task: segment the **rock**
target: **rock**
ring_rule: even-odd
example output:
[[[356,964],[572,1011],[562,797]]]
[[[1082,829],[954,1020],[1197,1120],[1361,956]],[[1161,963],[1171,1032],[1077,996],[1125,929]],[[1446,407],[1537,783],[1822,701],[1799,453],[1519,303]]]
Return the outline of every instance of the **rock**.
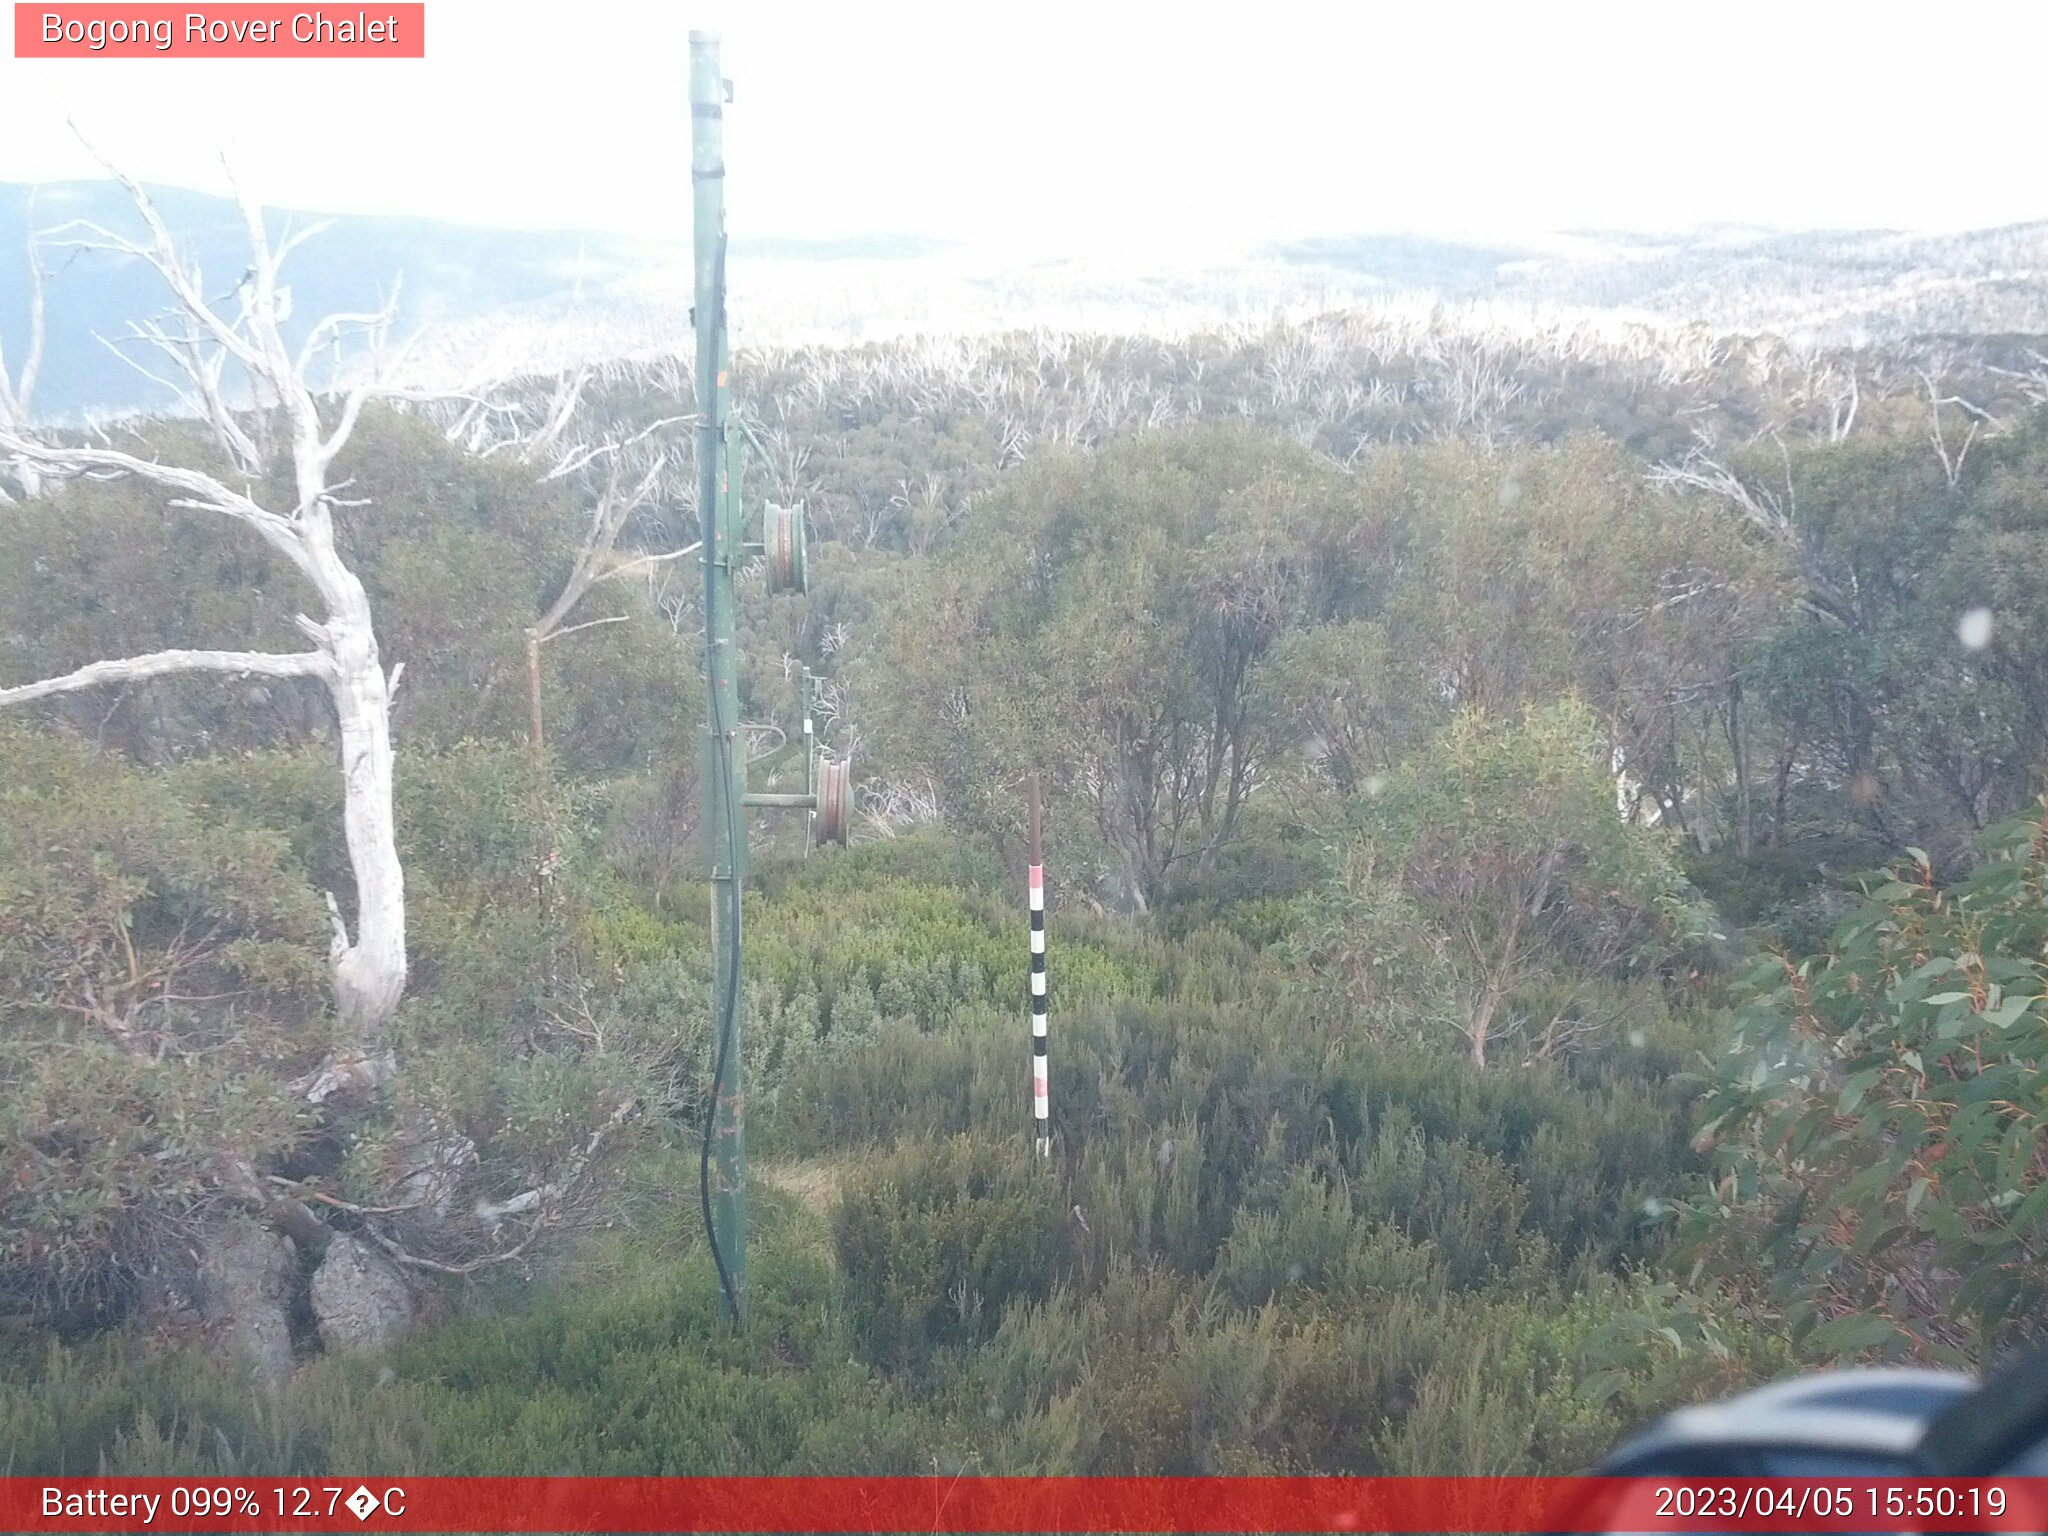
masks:
[[[329,1351],[339,1352],[381,1348],[406,1336],[415,1322],[412,1291],[398,1268],[367,1242],[346,1234],[335,1235],[311,1281],[311,1302],[322,1342]]]
[[[463,1182],[479,1164],[479,1154],[474,1141],[431,1118],[404,1128],[391,1156],[398,1201],[435,1218],[445,1219],[455,1211]]]
[[[297,1253],[287,1238],[247,1220],[231,1218],[204,1229],[197,1237],[196,1303],[216,1347],[224,1354],[245,1358],[259,1378],[274,1385],[288,1377],[294,1365],[288,1313],[297,1272]]]
[[[313,1104],[320,1104],[339,1095],[357,1095],[373,1091],[396,1079],[398,1069],[394,1052],[388,1049],[379,1052],[357,1052],[329,1055],[314,1073],[291,1082],[287,1086]],[[332,908],[333,898],[330,892],[328,899]]]

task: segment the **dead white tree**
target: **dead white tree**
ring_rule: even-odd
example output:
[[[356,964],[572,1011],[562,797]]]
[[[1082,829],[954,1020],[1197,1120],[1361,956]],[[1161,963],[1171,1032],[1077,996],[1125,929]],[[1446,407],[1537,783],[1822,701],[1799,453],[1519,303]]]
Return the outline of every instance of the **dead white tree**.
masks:
[[[2019,392],[2029,405],[2038,407],[2048,403],[2048,356],[2037,350],[2029,350],[2033,366],[2023,371],[1992,366],[1986,370],[1989,374],[2014,381]]]
[[[0,431],[26,432],[42,357],[45,335],[45,278],[38,242],[33,230],[33,202],[31,198],[29,221],[31,228],[27,243],[27,262],[29,309],[27,334],[19,370],[11,376],[5,353],[4,339],[0,339]],[[21,498],[35,497],[41,489],[41,477],[32,465],[21,465],[15,469],[16,491]],[[0,504],[13,500],[6,485],[0,483]]]
[[[108,165],[141,216],[147,236],[137,240],[99,226],[72,225],[79,242],[145,261],[168,287],[173,302],[167,316],[134,329],[167,365],[186,410],[208,423],[235,471],[226,477],[109,446],[67,444],[16,420],[0,423],[0,463],[47,480],[135,478],[169,493],[170,506],[218,514],[255,533],[299,574],[319,601],[319,617],[296,616],[311,648],[295,653],[181,649],[95,662],[61,676],[0,688],[0,705],[18,704],[78,690],[194,672],[318,680],[338,714],[346,844],[355,886],[355,931],[352,937],[332,893],[331,977],[345,1048],[300,1087],[316,1102],[343,1086],[382,1079],[396,1069],[379,1033],[404,991],[407,973],[404,879],[394,835],[391,703],[402,665],[385,670],[365,588],[337,547],[332,511],[339,504],[332,466],[372,397],[400,393],[366,381],[323,403],[307,380],[319,348],[353,332],[366,338],[380,361],[394,310],[329,316],[314,325],[299,349],[288,348],[280,327],[289,307],[279,267],[314,228],[270,240],[259,208],[238,190],[252,264],[228,300],[208,298],[197,268],[186,263],[157,209],[136,181]],[[291,503],[266,506],[260,484],[274,439],[290,457]]]
[[[558,452],[559,459],[548,480],[580,476],[602,463],[604,471],[596,486],[581,545],[562,589],[543,615],[526,632],[531,748],[538,755],[544,746],[541,648],[551,641],[587,629],[624,621],[624,614],[599,617],[572,624],[567,621],[584,597],[600,583],[644,572],[697,551],[698,542],[672,551],[619,558],[614,553],[619,536],[635,513],[655,505],[673,466],[667,449],[655,446],[645,470],[636,476],[626,467],[637,451],[655,440],[661,431],[689,418],[666,418],[625,439],[556,449],[568,416],[551,412],[535,453]]]
[[[1833,387],[1827,398],[1830,410],[1828,442],[1838,444],[1845,441],[1853,430],[1860,401],[1860,387],[1856,365],[1852,361],[1847,368],[1846,384],[1835,382],[1831,372],[1830,379]]]
[[[858,808],[867,823],[881,838],[890,839],[915,826],[940,823],[944,818],[938,790],[928,776],[887,780],[863,785],[858,796]]]
[[[1702,444],[1679,462],[1664,461],[1654,464],[1646,477],[1651,484],[1665,488],[1683,488],[1703,492],[1733,504],[1752,527],[1776,541],[1788,541],[1792,535],[1795,498],[1788,464],[1784,497],[1762,483],[1751,483],[1710,455]]]
[[[1818,550],[1799,528],[1796,510],[1796,492],[1790,454],[1781,437],[1776,439],[1783,468],[1783,495],[1757,480],[1748,479],[1710,455],[1704,442],[1679,462],[1663,461],[1652,466],[1645,479],[1663,489],[1701,492],[1732,505],[1753,528],[1786,550],[1800,579],[1807,606],[1819,616],[1849,626],[1855,622],[1854,606],[1825,568]]]
[[[487,458],[508,451],[527,463],[544,464],[560,445],[594,372],[587,366],[554,378],[544,396],[537,392],[532,380],[506,376],[491,385],[465,394],[444,396],[429,404],[427,415],[443,428],[444,438],[476,458]]]
[[[1959,395],[1944,395],[1939,391],[1945,370],[1925,369],[1919,373],[1928,398],[1930,417],[1930,439],[1944,471],[1948,487],[1953,490],[1958,484],[1966,458],[1981,429],[1998,425],[1994,417]],[[1943,406],[1954,405],[1964,412],[1969,427],[1959,443],[1951,443],[1943,426]]]

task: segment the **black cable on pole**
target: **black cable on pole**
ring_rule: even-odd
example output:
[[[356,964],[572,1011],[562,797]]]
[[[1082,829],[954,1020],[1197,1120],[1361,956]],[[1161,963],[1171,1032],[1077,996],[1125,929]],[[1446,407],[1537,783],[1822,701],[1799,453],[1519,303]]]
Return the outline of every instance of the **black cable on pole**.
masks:
[[[700,1199],[706,1235],[723,1294],[734,1317],[739,1315],[739,1301],[719,1244],[710,1198],[710,1165],[738,995],[737,933],[741,910],[739,895],[738,854],[740,834],[729,738],[722,731],[714,691],[712,704],[714,739],[719,755],[726,807],[728,866],[728,932],[734,935],[734,963],[730,966],[725,993],[717,1020],[710,1109],[705,1121],[700,1150]]]
[[[716,1036],[710,1104],[700,1146],[700,1199],[706,1235],[722,1291],[731,1313],[737,1320],[741,1305],[719,1244],[710,1196],[710,1167],[739,993],[740,856],[741,830],[730,739],[721,717],[718,689],[708,690],[714,747],[718,754],[726,814],[727,868],[727,932],[731,937],[732,958],[725,991],[715,1023]],[[722,335],[725,325],[725,294],[726,234],[721,230],[715,264],[714,290],[716,303],[712,322]],[[710,525],[706,527],[705,557],[712,558],[718,546],[709,536],[725,514],[722,499],[710,509]],[[718,419],[718,385],[713,380],[711,401],[699,404],[709,411],[714,426],[713,443],[722,439],[723,425]],[[707,603],[706,625],[712,618]]]

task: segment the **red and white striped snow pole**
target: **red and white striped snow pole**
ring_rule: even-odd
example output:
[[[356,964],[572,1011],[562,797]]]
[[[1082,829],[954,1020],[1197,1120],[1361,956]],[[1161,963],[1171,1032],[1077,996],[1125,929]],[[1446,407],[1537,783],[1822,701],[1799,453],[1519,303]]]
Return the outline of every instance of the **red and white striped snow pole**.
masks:
[[[1030,999],[1032,1042],[1032,1097],[1036,1152],[1043,1157],[1049,1157],[1050,1145],[1045,909],[1041,835],[1041,801],[1038,775],[1031,775],[1029,790],[1028,886],[1030,937]]]

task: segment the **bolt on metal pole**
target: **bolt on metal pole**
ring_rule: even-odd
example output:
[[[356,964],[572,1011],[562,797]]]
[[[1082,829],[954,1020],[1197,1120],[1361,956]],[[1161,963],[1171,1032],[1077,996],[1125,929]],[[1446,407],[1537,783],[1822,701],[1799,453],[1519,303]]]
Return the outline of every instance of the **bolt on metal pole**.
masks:
[[[711,1019],[715,1037],[711,1141],[704,1196],[721,1284],[734,1318],[744,1316],[746,1224],[744,1122],[741,1071],[740,907],[745,864],[745,830],[741,804],[746,770],[738,730],[738,665],[733,578],[739,531],[728,460],[729,381],[725,275],[723,108],[726,98],[717,34],[692,31],[690,41],[696,368],[698,483],[702,569],[704,573],[707,709],[701,756],[701,826],[712,886],[712,912],[715,952]]]

